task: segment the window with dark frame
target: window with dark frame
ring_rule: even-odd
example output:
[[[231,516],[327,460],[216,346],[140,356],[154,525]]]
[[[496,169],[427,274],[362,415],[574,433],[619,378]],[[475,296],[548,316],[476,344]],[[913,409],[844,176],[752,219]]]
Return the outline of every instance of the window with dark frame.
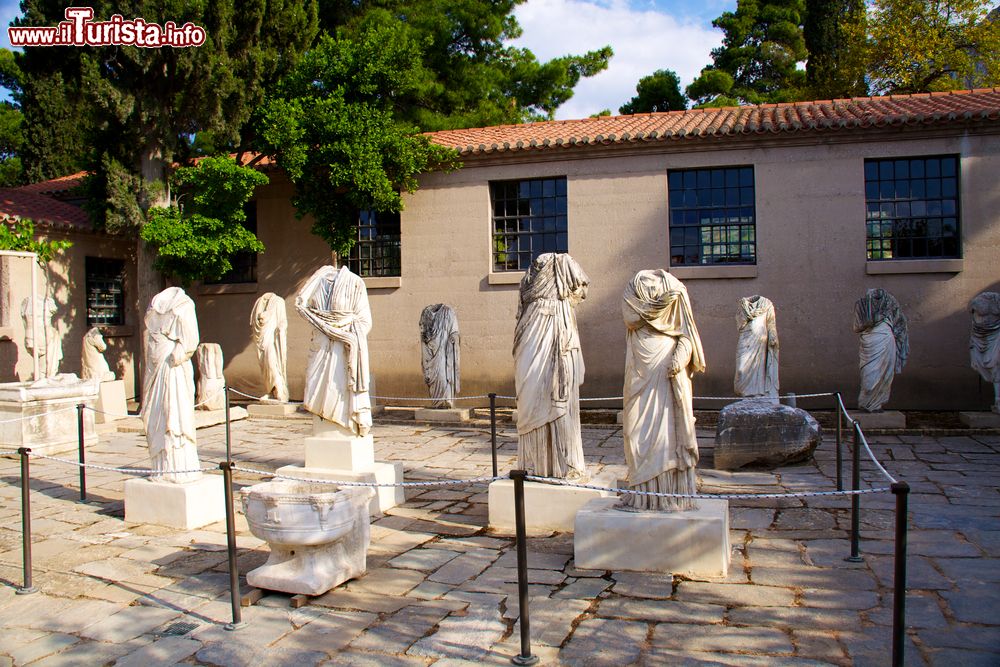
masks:
[[[534,259],[541,254],[549,252],[568,253],[567,194],[567,181],[564,177],[490,182],[493,229],[493,246],[492,250],[493,270],[497,272],[527,270]]]
[[[257,283],[257,271],[258,253],[250,251],[235,252],[230,258],[231,269],[217,280],[205,280],[203,284],[230,284]],[[247,230],[257,236],[257,209],[255,201],[249,201],[245,208],[246,218],[241,224]]]
[[[85,257],[87,326],[125,325],[125,287],[125,261],[120,259]]]
[[[384,213],[367,210],[360,212],[357,228],[357,239],[349,254],[348,265],[350,270],[361,277],[401,277],[401,226],[399,213]]]
[[[864,164],[866,209],[866,248],[868,260],[960,258],[959,160],[957,155],[905,158],[867,159]]]
[[[672,170],[668,171],[669,227],[671,266],[682,266],[756,263],[754,170],[752,166],[727,167]]]

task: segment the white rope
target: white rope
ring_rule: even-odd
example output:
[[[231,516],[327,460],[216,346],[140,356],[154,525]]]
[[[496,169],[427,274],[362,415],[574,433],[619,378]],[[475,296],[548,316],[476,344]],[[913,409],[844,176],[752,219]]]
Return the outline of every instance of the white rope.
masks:
[[[865,489],[837,491],[793,492],[762,494],[684,494],[643,491],[579,484],[573,483],[563,479],[526,475],[525,479],[548,484],[590,489],[632,495],[639,495],[672,498],[703,499],[770,499],[804,497],[854,495],[868,494],[889,491],[890,487],[877,487]]]
[[[248,394],[228,386],[228,391],[247,398],[271,404],[288,405],[301,405],[302,401],[280,401],[263,396],[259,396]]]
[[[113,417],[124,418],[138,416],[127,413],[120,413],[104,411],[90,406],[85,406],[85,409],[89,410],[95,413]]]
[[[0,455],[15,455],[19,454],[19,450],[14,450],[0,449]]]
[[[861,441],[870,459],[886,479],[895,484],[897,481],[882,465],[877,459],[870,447],[862,430],[859,427],[858,431],[861,436]]]
[[[372,395],[371,398],[378,400],[392,400],[405,401],[428,402],[433,402],[447,400],[453,400],[457,401],[466,400],[474,400],[489,399],[488,395],[457,396],[450,399],[431,398],[419,397],[406,397],[378,396]]]
[[[77,461],[39,454],[32,453],[30,457],[55,461],[84,468],[89,468],[113,472],[138,475],[160,475],[189,474],[209,472],[218,468],[208,467],[189,470],[154,470],[146,468],[131,468],[104,466],[90,463],[81,463]]]
[[[13,423],[31,419],[35,419],[64,412],[73,411],[77,409],[75,405],[71,407],[63,408],[43,413],[31,415],[25,415],[11,419],[4,420],[0,420],[0,424]]]
[[[267,476],[293,481],[344,486],[377,487],[411,487],[457,485],[490,482],[507,478],[502,476],[481,477],[468,479],[454,480],[423,481],[387,483],[369,482],[346,481],[297,477],[233,465],[233,469],[242,472]]]

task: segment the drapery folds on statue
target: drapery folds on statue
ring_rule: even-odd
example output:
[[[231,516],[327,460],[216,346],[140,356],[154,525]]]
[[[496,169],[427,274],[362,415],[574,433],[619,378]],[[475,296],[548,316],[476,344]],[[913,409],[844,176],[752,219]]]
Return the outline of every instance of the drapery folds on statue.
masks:
[[[427,306],[422,312],[419,323],[421,338],[421,362],[424,380],[431,398],[436,400],[429,406],[433,408],[454,408],[454,398],[461,392],[460,373],[460,338],[457,315],[449,305],[439,303]]]
[[[518,416],[518,466],[531,474],[563,478],[575,481],[587,479],[583,452],[579,408],[579,387],[584,380],[585,371],[574,307],[586,298],[589,279],[581,267],[570,255],[563,253],[544,253],[535,259],[521,281],[513,350]]]
[[[740,298],[737,317],[738,338],[734,387],[736,395],[748,397],[764,396],[777,398],[779,394],[779,348],[774,307],[771,301],[763,296],[756,296]]]
[[[623,429],[629,488],[649,492],[693,494],[697,491],[695,468],[699,457],[693,411],[692,376],[705,370],[704,354],[686,288],[679,280],[664,270],[639,271],[625,289],[622,308],[626,331]],[[696,508],[694,500],[625,494],[622,501],[625,508],[637,510],[683,510]]]
[[[870,412],[879,411],[888,400],[894,375],[901,372],[906,362],[909,352],[907,321],[898,302],[893,295],[881,288],[868,289],[865,296],[856,302],[853,330],[860,336],[859,365],[861,378],[858,404],[860,408]]]

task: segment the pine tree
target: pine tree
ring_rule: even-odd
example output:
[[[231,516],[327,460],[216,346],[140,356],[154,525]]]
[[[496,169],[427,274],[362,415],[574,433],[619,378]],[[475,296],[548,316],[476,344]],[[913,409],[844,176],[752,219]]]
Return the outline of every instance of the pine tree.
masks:
[[[623,114],[629,114],[670,111],[686,109],[686,100],[680,89],[680,81],[678,75],[671,70],[658,70],[652,74],[641,78],[637,85],[637,95],[620,107],[619,112]]]
[[[863,27],[865,20],[864,0],[806,0],[806,18],[803,31],[808,54],[806,69],[806,82],[810,97],[817,99],[830,99],[863,96],[867,93],[863,60],[864,52],[863,30],[850,29],[849,26]]]

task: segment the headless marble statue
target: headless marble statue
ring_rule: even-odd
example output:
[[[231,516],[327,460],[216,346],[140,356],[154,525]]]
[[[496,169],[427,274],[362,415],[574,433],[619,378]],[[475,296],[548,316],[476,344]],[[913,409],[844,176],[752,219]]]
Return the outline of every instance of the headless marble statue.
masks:
[[[972,330],[970,340],[970,355],[972,368],[979,372],[984,381],[993,385],[994,397],[993,412],[1000,413],[1000,292],[983,292],[976,296],[970,304],[969,309],[972,316]]]
[[[739,332],[734,383],[735,395],[750,397],[764,396],[777,398],[779,391],[778,369],[779,350],[774,307],[771,301],[763,296],[757,295],[740,299],[737,323]]]
[[[63,357],[62,348],[62,337],[57,324],[54,318],[57,308],[55,301],[50,297],[37,296],[34,301],[34,315],[35,327],[32,326],[32,302],[30,296],[22,300],[21,313],[25,331],[24,345],[29,354],[34,354],[36,349],[35,335],[36,329],[39,337],[39,343],[37,347],[40,374],[46,377],[52,377],[58,374],[59,363]],[[33,378],[37,380],[42,378]]]
[[[435,304],[426,307],[421,313],[420,324],[422,351],[421,357],[424,380],[431,398],[435,399],[431,404],[432,408],[454,408],[454,398],[460,391],[460,340],[457,317],[453,309],[446,304]]]
[[[287,402],[289,398],[287,382],[287,321],[285,300],[271,291],[263,295],[255,302],[250,319],[252,338],[255,344],[266,393],[264,399],[272,398],[281,402]]]
[[[889,398],[894,375],[902,371],[909,353],[907,322],[895,297],[880,287],[867,290],[867,294],[855,303],[854,331],[860,336],[859,364],[861,377],[861,385],[858,402],[860,408],[869,412],[880,411]]]
[[[220,345],[216,343],[200,343],[197,348],[194,357],[194,362],[197,368],[196,403],[196,408],[203,410],[225,410],[225,387],[223,351]]]

